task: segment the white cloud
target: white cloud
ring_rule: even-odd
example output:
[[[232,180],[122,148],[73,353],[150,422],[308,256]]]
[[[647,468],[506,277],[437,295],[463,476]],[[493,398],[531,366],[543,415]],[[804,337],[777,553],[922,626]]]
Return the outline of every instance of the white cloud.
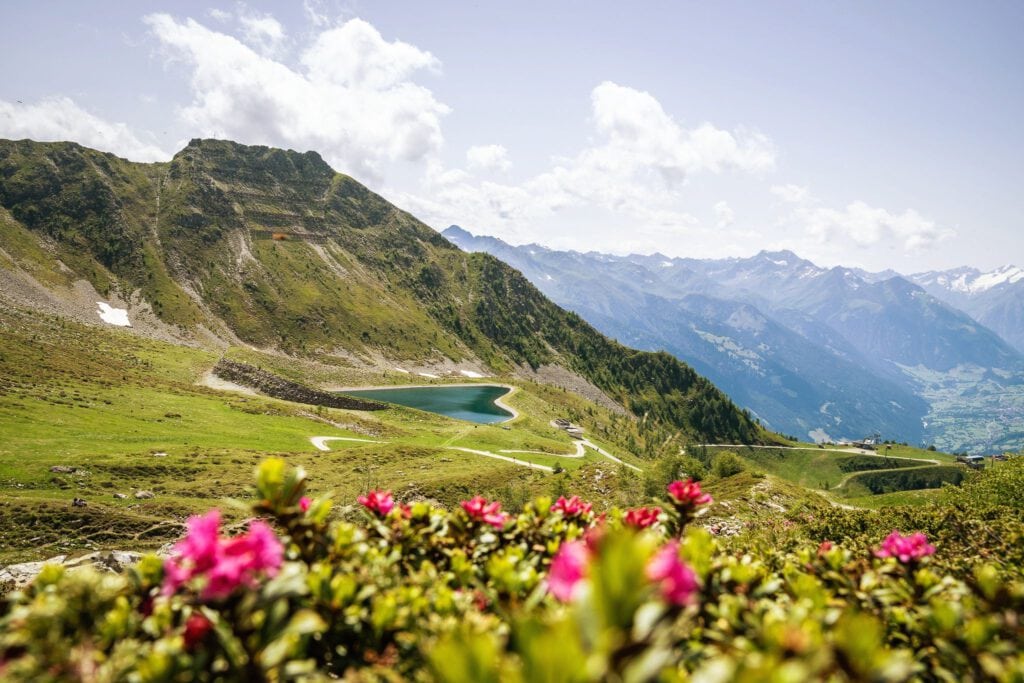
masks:
[[[911,208],[899,213],[892,213],[884,209],[872,207],[857,199],[840,210],[821,207],[801,207],[796,210],[796,217],[810,236],[820,242],[839,239],[848,240],[858,247],[870,247],[887,240],[897,240],[906,251],[913,251],[928,247],[955,234],[953,230],[939,226],[934,221],[927,219]]]
[[[792,184],[778,185],[770,187],[770,192],[785,202],[794,203],[801,203],[807,200],[809,196],[808,188]]]
[[[244,41],[265,56],[271,57],[279,54],[282,50],[286,36],[283,26],[274,18],[270,15],[250,14],[243,14],[239,16]]]
[[[669,116],[655,98],[648,93],[606,81],[592,91],[593,118],[598,132],[606,136],[606,144],[592,151],[598,156],[614,156],[635,166],[648,167],[660,173],[669,184],[681,181],[687,174],[700,171],[718,172],[728,169],[751,171],[767,170],[774,166],[775,150],[770,141],[759,133],[742,130],[731,133],[705,122],[693,129],[684,128]]]
[[[126,123],[106,121],[85,110],[68,97],[50,97],[28,104],[0,100],[0,137],[15,139],[28,138],[39,141],[75,141],[85,146],[112,153],[132,160],[145,162],[167,160],[171,155],[158,147],[155,143],[144,141]]]
[[[443,226],[453,222],[504,235],[550,241],[552,224],[565,225],[569,214],[592,216],[598,212],[601,223],[620,225],[616,244],[637,243],[647,234],[652,244],[693,230],[699,222],[683,208],[680,193],[690,175],[730,171],[761,172],[774,167],[775,147],[764,135],[746,130],[729,132],[705,123],[688,129],[671,117],[651,94],[606,81],[591,92],[591,119],[596,139],[572,157],[554,159],[548,169],[515,185],[461,178],[456,181],[436,170],[427,174],[420,192],[400,194],[395,198],[433,224]],[[594,236],[591,231],[582,242],[590,245]]]
[[[726,201],[718,201],[713,207],[716,220],[716,227],[720,229],[730,227],[735,221],[735,213]]]
[[[437,152],[442,144],[441,119],[450,109],[436,99],[430,90],[411,81],[418,72],[440,69],[438,60],[429,53],[401,41],[386,41],[373,26],[357,18],[320,32],[300,55],[301,70],[258,53],[232,35],[210,29],[191,19],[179,21],[166,14],[155,14],[144,18],[172,63],[182,63],[189,71],[193,101],[179,111],[180,118],[192,129],[194,135],[230,138],[241,142],[319,150],[333,166],[367,180],[379,180],[382,163],[396,160],[418,161]]]
[[[511,162],[508,158],[507,150],[504,146],[496,144],[490,144],[470,147],[466,153],[467,164],[470,169],[489,171],[507,171],[511,166]]]

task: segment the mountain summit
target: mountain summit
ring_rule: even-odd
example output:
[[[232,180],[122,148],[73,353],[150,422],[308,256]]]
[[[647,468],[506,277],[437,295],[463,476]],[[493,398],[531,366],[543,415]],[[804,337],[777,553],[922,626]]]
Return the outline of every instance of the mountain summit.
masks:
[[[509,373],[572,388],[621,411],[656,420],[695,439],[748,440],[759,438],[759,428],[707,380],[670,355],[634,351],[607,339],[576,315],[558,308],[514,269],[486,254],[467,255],[424,224],[344,174],[334,172],[319,155],[216,140],[193,140],[168,163],[137,164],[71,143],[0,141],[0,275],[3,294],[20,305],[96,321],[94,301],[118,302],[128,309],[136,331],[211,346],[241,343],[301,356],[314,354],[347,362],[468,363],[495,373]]]
[[[977,320],[997,332],[1018,350],[1024,353],[1024,269],[1013,265],[1008,265],[992,271],[984,272],[974,268],[965,267],[943,271],[931,271],[912,275],[911,279],[935,297],[964,310]]]

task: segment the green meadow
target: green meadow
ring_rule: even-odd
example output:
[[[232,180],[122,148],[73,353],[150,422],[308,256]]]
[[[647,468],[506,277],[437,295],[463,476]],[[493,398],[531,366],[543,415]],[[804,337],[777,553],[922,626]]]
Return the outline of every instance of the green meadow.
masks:
[[[85,326],[54,318],[6,310],[0,320],[0,478],[0,562],[38,558],[96,548],[157,546],[175,538],[186,516],[221,503],[222,499],[248,497],[253,468],[267,455],[279,455],[308,470],[319,491],[332,491],[344,506],[369,487],[389,487],[406,498],[430,498],[449,506],[474,493],[496,496],[512,507],[536,495],[568,489],[601,497],[605,505],[626,500],[618,487],[610,486],[621,466],[588,449],[582,458],[558,456],[577,453],[571,438],[548,423],[557,416],[612,423],[611,415],[573,394],[507,378],[516,388],[504,400],[521,414],[509,422],[487,427],[403,407],[374,412],[348,411],[296,404],[264,397],[208,388],[199,382],[220,356],[213,352],[145,339],[123,330]],[[277,370],[288,368],[290,377],[324,385],[393,383],[402,376],[285,359],[247,349],[229,349],[227,355]],[[594,442],[632,464],[642,464],[617,444],[594,438]],[[332,440],[326,453],[313,446],[314,435],[366,441]],[[453,449],[475,449],[518,460],[518,464]],[[556,472],[526,468],[524,463],[554,468]],[[85,501],[85,507],[71,506],[75,497]],[[136,498],[138,492],[153,493],[153,498]],[[540,453],[504,453],[500,451],[536,451]]]

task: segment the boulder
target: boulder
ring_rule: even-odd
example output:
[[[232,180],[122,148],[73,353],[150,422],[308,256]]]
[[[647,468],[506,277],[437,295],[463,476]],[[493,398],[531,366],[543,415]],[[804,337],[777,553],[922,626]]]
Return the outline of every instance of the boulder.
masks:
[[[26,585],[34,579],[46,564],[62,564],[66,558],[66,555],[59,555],[44,561],[30,562],[10,565],[0,568],[0,585],[10,582],[16,587],[20,587]]]
[[[141,553],[113,550],[94,552],[74,559],[65,561],[64,566],[69,569],[85,567],[91,567],[98,570],[113,573],[120,573],[138,562],[142,557]]]
[[[154,494],[152,492],[145,490],[139,490],[134,493],[134,497],[137,499],[150,499],[154,498]]]
[[[112,550],[95,552],[68,560],[66,555],[59,555],[43,561],[30,562],[0,567],[0,586],[7,584],[12,584],[14,588],[20,588],[30,583],[40,572],[45,564],[61,565],[70,571],[90,567],[98,571],[110,573],[120,573],[137,563],[143,555],[135,552]]]
[[[70,466],[54,465],[56,466],[51,466],[50,471],[56,473],[71,474],[75,472],[75,468]]]

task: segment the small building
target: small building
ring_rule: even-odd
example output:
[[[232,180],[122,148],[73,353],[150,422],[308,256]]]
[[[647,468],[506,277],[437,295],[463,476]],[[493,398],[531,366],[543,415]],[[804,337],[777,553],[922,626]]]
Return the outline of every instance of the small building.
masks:
[[[981,455],[959,455],[955,457],[957,463],[964,464],[973,469],[983,469],[985,457]]]
[[[880,434],[876,433],[876,434],[864,438],[860,440],[851,442],[851,445],[866,450],[877,450],[878,447],[882,442]]]
[[[558,418],[552,421],[552,423],[556,427],[565,431],[574,438],[583,438],[584,431],[582,427],[574,424],[569,420],[564,418]]]

